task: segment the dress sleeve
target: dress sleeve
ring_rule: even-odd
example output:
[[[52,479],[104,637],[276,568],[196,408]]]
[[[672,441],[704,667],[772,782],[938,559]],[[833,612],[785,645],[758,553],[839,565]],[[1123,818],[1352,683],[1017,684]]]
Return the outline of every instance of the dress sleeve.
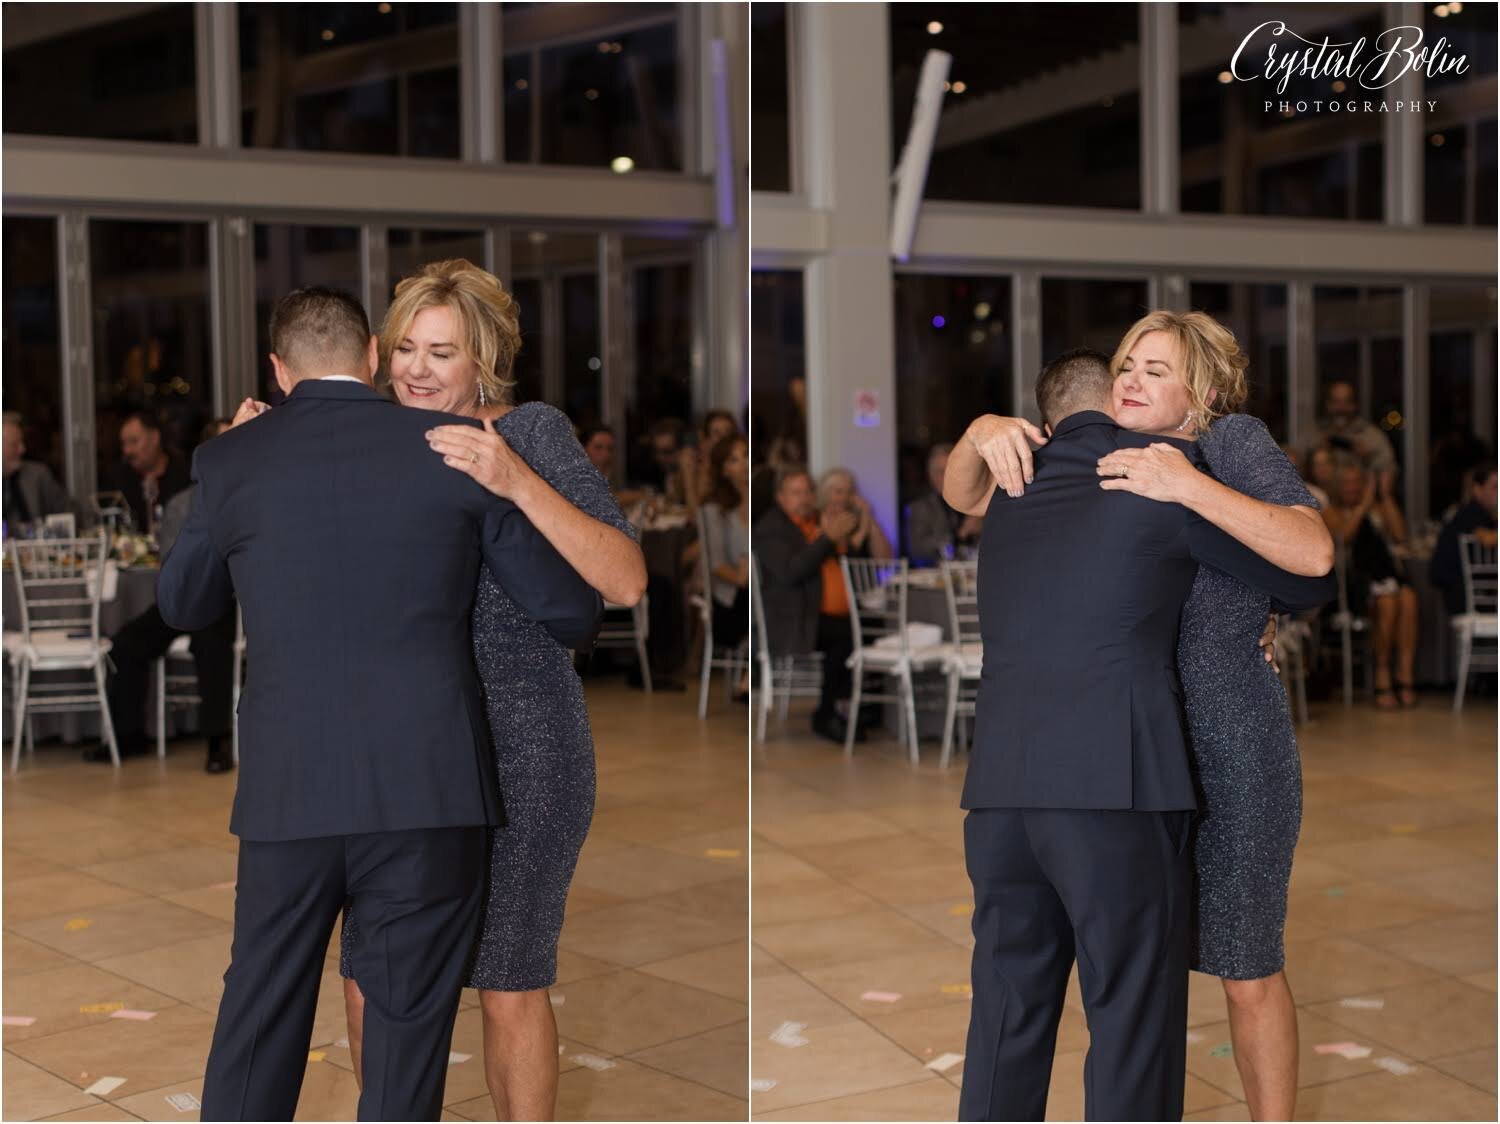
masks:
[[[1306,506],[1317,510],[1319,505],[1291,463],[1260,419],[1244,414],[1231,414],[1215,422],[1210,432],[1213,438],[1204,450],[1214,475],[1221,483],[1258,500],[1282,506]]]
[[[571,504],[589,516],[628,535],[634,541],[639,541],[636,530],[623,514],[606,480],[588,458],[578,441],[568,417],[556,408],[534,402],[523,407],[535,415],[523,432],[524,439],[512,442],[513,448],[540,476]]]

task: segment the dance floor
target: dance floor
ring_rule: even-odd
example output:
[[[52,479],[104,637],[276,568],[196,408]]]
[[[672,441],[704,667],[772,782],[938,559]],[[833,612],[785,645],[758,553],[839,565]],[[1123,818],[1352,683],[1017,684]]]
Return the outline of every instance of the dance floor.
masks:
[[[1300,729],[1307,804],[1291,890],[1287,967],[1302,1027],[1298,1120],[1496,1120],[1496,709],[1487,699],[1454,716],[1443,697],[1426,695],[1417,710],[1393,714],[1315,704],[1312,723]],[[924,743],[922,767],[913,772],[894,742],[868,743],[846,764],[839,747],[805,736],[806,720],[795,715],[757,752],[753,775],[752,1112],[761,1120],[954,1120],[968,1012],[971,894],[962,861],[961,765],[940,773],[935,744]],[[1230,1047],[1222,987],[1216,980],[1194,974],[1191,987],[1186,1119],[1249,1120]],[[1075,979],[1060,1029],[1048,1119],[1082,1120],[1082,1066],[1088,1039]],[[1355,1058],[1317,1048],[1353,1043]]]
[[[193,1120],[230,943],[236,844],[226,831],[234,776],[206,776],[200,742],[174,743],[164,766],[153,759],[128,762],[122,773],[80,762],[77,748],[43,745],[19,775],[3,779],[3,1119]],[[707,722],[697,720],[693,695],[641,693],[590,681],[589,696],[599,760],[599,799],[594,823],[570,898],[553,998],[563,1043],[560,1120],[744,1120],[746,1111],[746,934],[745,720],[719,697]],[[297,1120],[353,1120],[357,1096],[347,1048],[334,944],[330,952]],[[494,1120],[482,1069],[476,993],[466,991],[454,1041],[443,1119]],[[121,1013],[154,1012],[148,1022]]]

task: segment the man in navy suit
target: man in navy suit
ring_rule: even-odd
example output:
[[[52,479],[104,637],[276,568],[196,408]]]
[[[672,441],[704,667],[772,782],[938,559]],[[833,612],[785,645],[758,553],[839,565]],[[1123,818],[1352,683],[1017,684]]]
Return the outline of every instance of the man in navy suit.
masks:
[[[966,861],[975,894],[972,1010],[960,1107],[963,1120],[1043,1120],[1056,1035],[1069,974],[1076,956],[1092,1040],[1084,1071],[1088,1120],[1179,1120],[1183,1104],[1191,869],[1188,846],[1195,801],[1175,660],[1180,615],[1200,564],[1218,567],[1290,608],[1324,603],[1333,595],[1332,578],[1301,578],[1278,569],[1185,508],[1101,488],[1096,463],[1109,452],[1164,440],[1121,430],[1108,415],[1111,382],[1106,359],[1093,352],[1072,352],[1043,371],[1036,395],[1052,437],[1035,456],[1034,478],[1018,497],[999,490],[969,513],[985,515],[979,562],[979,610],[984,653],[972,756],[964,790]],[[1194,458],[1193,444],[1175,442]]]
[[[462,420],[397,406],[372,389],[378,354],[362,307],[343,292],[304,288],[281,300],[271,321],[272,363],[286,403],[200,447],[195,456],[193,508],[162,568],[157,595],[163,619],[184,632],[206,627],[238,596],[247,637],[249,678],[240,706],[241,769],[230,827],[240,839],[234,941],[202,1095],[204,1120],[290,1120],[296,1108],[331,927],[347,901],[362,934],[354,966],[366,1000],[361,1120],[438,1120],[457,1003],[480,919],[488,861],[488,827],[500,822],[499,792],[470,641],[470,616],[481,558],[510,596],[564,645],[586,648],[597,631],[602,602],[509,502],[495,498],[432,453],[423,435],[435,424]]]

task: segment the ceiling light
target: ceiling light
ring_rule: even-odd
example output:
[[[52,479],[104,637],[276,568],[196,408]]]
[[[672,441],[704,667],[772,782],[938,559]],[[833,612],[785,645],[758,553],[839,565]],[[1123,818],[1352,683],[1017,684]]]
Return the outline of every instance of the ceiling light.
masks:
[[[935,20],[928,23],[926,29],[929,34],[934,36],[941,34],[944,29],[944,25],[940,22]]]
[[[618,174],[625,174],[634,170],[635,165],[633,159],[628,156],[618,156],[612,160],[610,164],[611,170]]]

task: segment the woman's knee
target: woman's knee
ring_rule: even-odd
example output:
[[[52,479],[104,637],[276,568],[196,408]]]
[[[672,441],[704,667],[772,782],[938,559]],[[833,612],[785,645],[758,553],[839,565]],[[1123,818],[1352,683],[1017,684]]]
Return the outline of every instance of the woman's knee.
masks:
[[[542,1011],[551,1012],[549,989],[544,988],[528,991],[502,991],[480,990],[479,995],[481,1007],[486,1020],[503,1023],[535,1016]]]

